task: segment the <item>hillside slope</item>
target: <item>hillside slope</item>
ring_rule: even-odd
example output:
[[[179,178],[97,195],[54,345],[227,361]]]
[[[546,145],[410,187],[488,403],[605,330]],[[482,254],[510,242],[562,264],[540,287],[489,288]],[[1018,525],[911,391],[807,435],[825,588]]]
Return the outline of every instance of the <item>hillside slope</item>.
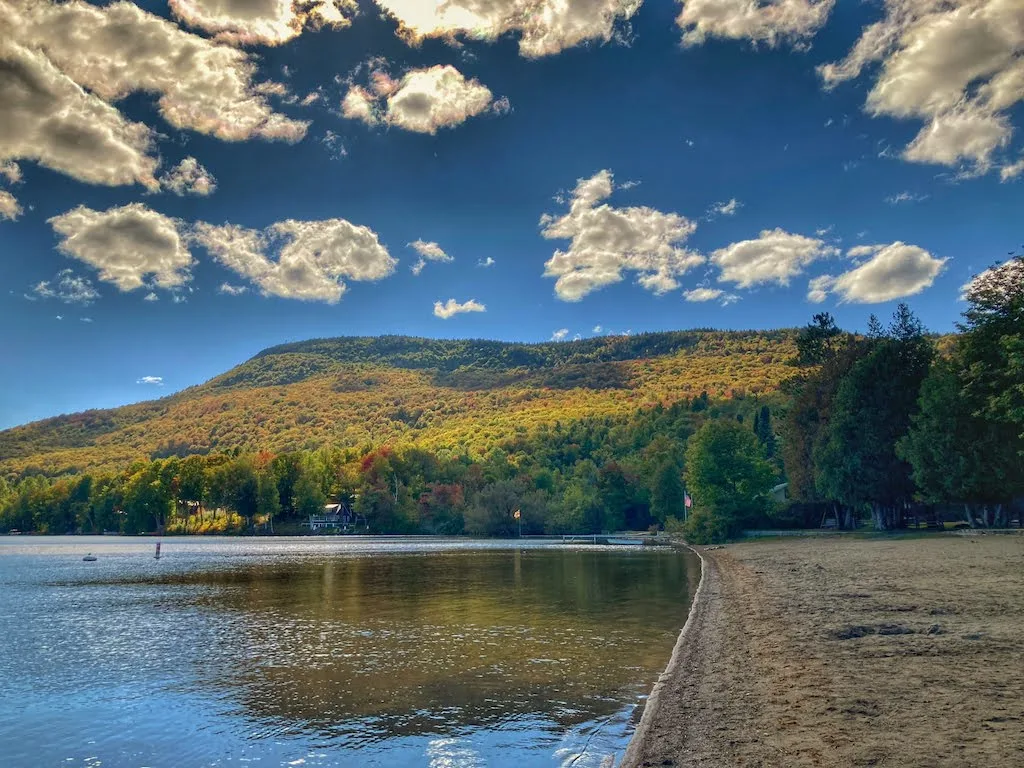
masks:
[[[601,415],[616,416],[659,403],[666,404],[707,392],[712,398],[773,391],[791,372],[794,333],[786,330],[765,332],[687,331],[611,337],[534,345],[476,340],[437,340],[395,336],[322,339],[273,347],[204,384],[156,401],[53,418],[0,432],[0,474],[40,473],[50,475],[123,468],[136,459],[232,450],[309,450],[330,444],[342,446],[411,443],[430,448],[482,451],[514,432],[528,432],[540,424]]]

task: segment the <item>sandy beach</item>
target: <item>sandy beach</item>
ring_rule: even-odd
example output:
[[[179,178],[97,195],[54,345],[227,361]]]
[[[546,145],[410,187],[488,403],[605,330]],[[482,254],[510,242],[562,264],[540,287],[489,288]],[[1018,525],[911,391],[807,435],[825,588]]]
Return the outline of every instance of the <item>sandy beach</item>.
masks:
[[[1024,764],[1024,535],[940,535],[878,539],[847,537],[780,539],[705,549],[705,582],[668,673],[623,762],[623,766],[980,766],[995,768]]]

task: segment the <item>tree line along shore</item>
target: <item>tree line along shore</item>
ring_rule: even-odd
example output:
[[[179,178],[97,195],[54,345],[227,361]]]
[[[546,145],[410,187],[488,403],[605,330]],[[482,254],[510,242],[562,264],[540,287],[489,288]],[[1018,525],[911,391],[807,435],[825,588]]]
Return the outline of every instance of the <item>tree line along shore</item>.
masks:
[[[818,527],[826,516],[841,530],[867,524],[879,530],[896,530],[943,507],[971,528],[1019,525],[1024,478],[1024,259],[1018,257],[978,275],[965,289],[966,311],[955,336],[930,336],[906,305],[900,305],[888,325],[871,315],[866,334],[844,333],[827,313],[818,314],[797,336],[791,374],[777,391],[755,396],[712,397],[706,392],[618,415],[569,418],[511,434],[484,453],[401,444],[324,447],[310,451],[233,451],[138,460],[119,472],[80,472],[56,478],[25,472],[0,478],[0,531],[51,533],[194,533],[293,532],[331,502],[350,517],[350,531],[495,536],[547,533],[594,533],[665,528],[698,543],[724,541],[749,528]],[[785,483],[788,499],[780,502],[778,490]]]

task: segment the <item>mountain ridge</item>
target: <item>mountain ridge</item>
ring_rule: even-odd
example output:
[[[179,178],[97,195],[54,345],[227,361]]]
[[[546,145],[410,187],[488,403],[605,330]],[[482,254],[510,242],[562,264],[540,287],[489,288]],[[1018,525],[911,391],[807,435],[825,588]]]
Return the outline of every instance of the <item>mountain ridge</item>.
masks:
[[[621,414],[632,408],[665,404],[706,391],[713,397],[772,391],[787,374],[796,330],[722,331],[695,329],[557,342],[525,343],[475,339],[431,339],[394,335],[321,338],[272,346],[205,382],[155,400],[52,417],[0,432],[0,473],[60,475],[88,470],[119,468],[140,459],[228,450],[306,450],[330,443],[357,444],[402,441],[423,442],[437,448],[483,448],[499,425],[534,427],[564,411],[566,418]]]

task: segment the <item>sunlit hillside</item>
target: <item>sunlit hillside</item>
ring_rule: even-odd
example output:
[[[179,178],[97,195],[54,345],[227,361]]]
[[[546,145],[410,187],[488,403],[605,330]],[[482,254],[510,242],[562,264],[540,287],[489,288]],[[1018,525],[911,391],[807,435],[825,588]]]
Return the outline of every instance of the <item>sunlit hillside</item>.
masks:
[[[486,341],[451,341],[393,337],[323,339],[274,347],[206,383],[157,401],[54,418],[0,432],[0,468],[5,474],[40,473],[48,475],[123,468],[135,459],[233,450],[310,450],[326,445],[347,446],[412,443],[435,450],[468,449],[476,454],[514,433],[528,433],[541,424],[602,415],[623,415],[640,408],[670,403],[705,392],[713,399],[769,392],[791,373],[794,334],[789,331],[754,332],[687,331],[529,345]]]

